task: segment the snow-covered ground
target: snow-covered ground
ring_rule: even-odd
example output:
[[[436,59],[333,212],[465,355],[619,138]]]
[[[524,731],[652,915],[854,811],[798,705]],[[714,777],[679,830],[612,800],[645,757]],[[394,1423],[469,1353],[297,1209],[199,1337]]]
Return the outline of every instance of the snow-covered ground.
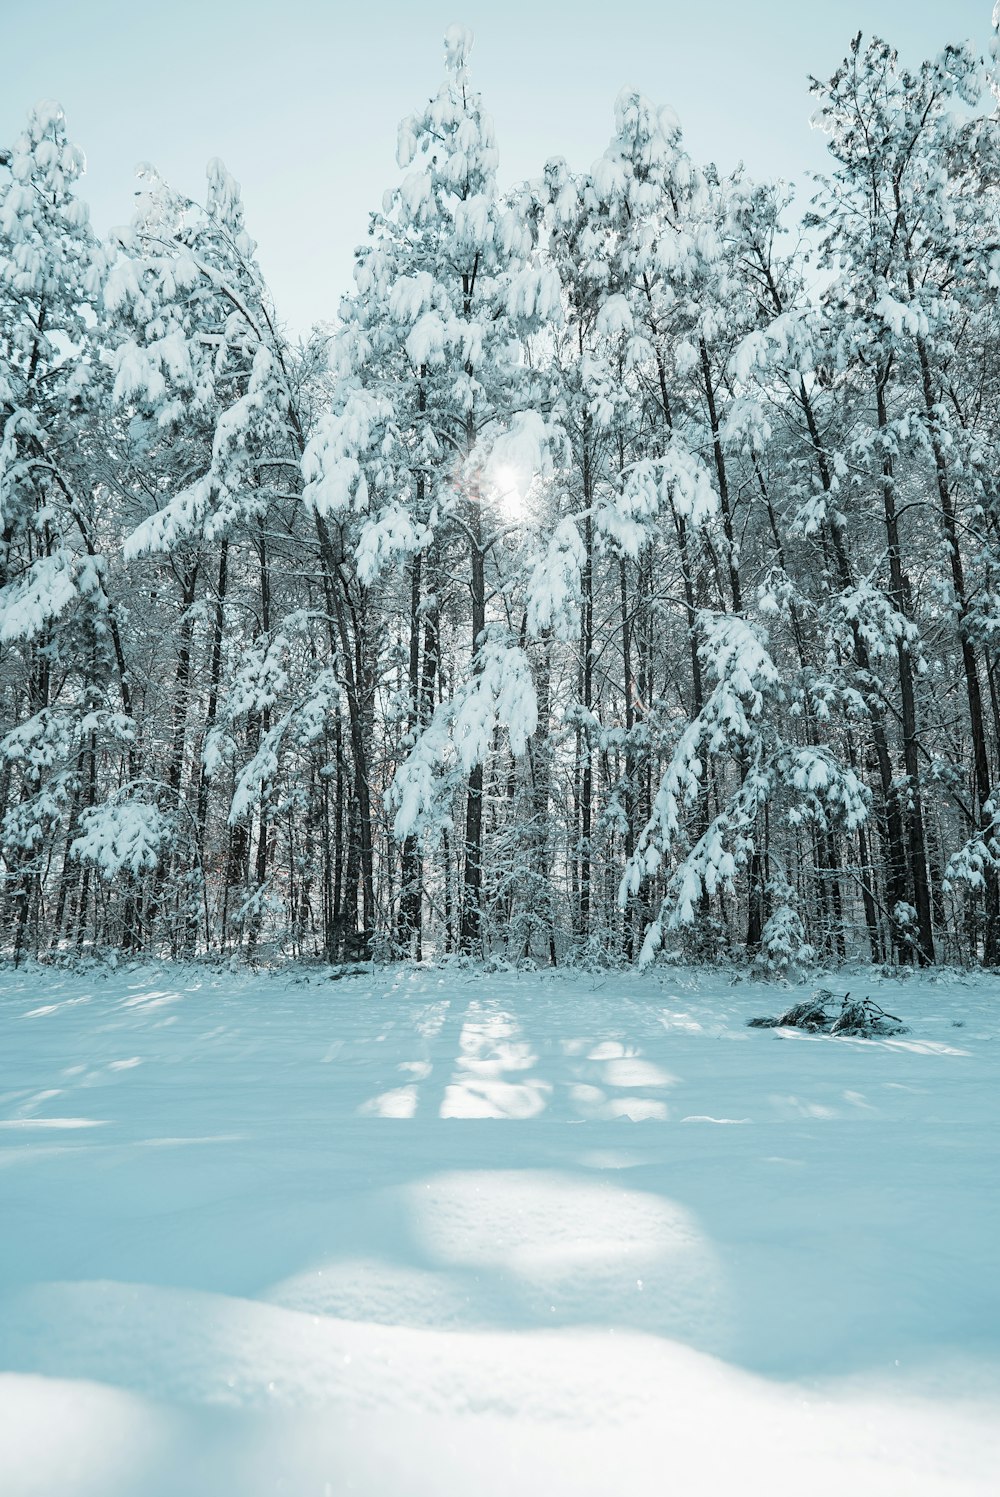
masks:
[[[745,1028],[748,1016],[777,1013],[800,992],[667,969],[647,976],[479,975],[407,968],[333,982],[319,970],[268,976],[150,967],[115,972],[0,974],[0,1483],[2,1497],[336,1497],[651,1496],[749,1493],[913,1497],[995,1492],[1000,1459],[1000,986],[995,979],[850,977],[909,1026],[907,1036],[875,1042]]]

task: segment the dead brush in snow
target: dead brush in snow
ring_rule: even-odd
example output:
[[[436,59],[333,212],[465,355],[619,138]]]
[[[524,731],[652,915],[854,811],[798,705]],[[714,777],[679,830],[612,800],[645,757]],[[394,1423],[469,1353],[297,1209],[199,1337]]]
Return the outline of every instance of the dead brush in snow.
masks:
[[[848,991],[840,1000],[840,1013],[831,1012],[828,1006],[835,1002],[835,996],[829,989],[819,989],[807,999],[793,1005],[777,1017],[759,1017],[748,1020],[749,1027],[760,1028],[792,1027],[810,1032],[818,1032],[851,1037],[879,1038],[904,1033],[907,1029],[899,1018],[886,1012],[869,997],[852,999]]]

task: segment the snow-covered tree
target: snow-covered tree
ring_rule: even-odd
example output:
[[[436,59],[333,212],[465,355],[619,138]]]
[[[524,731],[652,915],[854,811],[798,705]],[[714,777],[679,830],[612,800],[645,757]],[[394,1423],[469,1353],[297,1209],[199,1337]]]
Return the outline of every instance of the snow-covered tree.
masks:
[[[3,766],[0,845],[12,898],[13,949],[19,956],[35,923],[34,945],[41,943],[44,875],[62,864],[47,934],[58,940],[75,886],[70,850],[80,816],[95,806],[99,757],[118,754],[131,737],[129,685],[116,610],[109,591],[101,508],[106,493],[104,463],[91,423],[100,382],[90,330],[102,272],[102,257],[90,228],[87,209],[74,190],[84,167],[83,153],[68,140],[63,113],[56,104],[38,104],[0,165],[0,644],[5,722],[0,751]],[[79,893],[79,930],[88,920],[86,881]]]
[[[40,106],[0,163],[0,918],[12,953],[116,944],[165,952],[317,953],[331,960],[429,952],[587,963],[726,950],[773,974],[867,952],[876,961],[996,961],[1000,939],[1000,484],[1000,131],[979,100],[985,74],[962,48],[907,70],[884,42],[860,43],[816,94],[833,164],[805,219],[823,269],[817,283],[787,189],[692,162],[676,119],[629,88],[618,96],[610,146],[588,172],[555,158],[509,192],[501,186],[493,128],[469,77],[470,34],[449,29],[442,87],[399,131],[400,177],[374,216],[336,323],[298,348],[284,335],[247,232],[238,184],[213,161],[203,202],[189,201],[146,169],[133,225],[99,247],[76,194],[82,163],[56,106]]]
[[[496,723],[510,727],[512,749],[522,749],[534,725],[530,673],[504,621],[490,616],[489,565],[505,530],[502,491],[509,482],[527,483],[546,465],[546,422],[532,404],[533,378],[520,350],[519,331],[558,311],[558,277],[532,262],[530,229],[499,194],[494,128],[470,82],[467,64],[473,38],[462,27],[451,27],[445,37],[446,81],[428,105],[400,126],[398,160],[407,173],[372,223],[372,244],[359,251],[355,293],[342,308],[339,379],[332,406],[305,455],[306,499],[323,519],[351,519],[350,546],[360,583],[368,584],[388,565],[410,557],[413,600],[410,615],[408,729],[415,741],[393,784],[394,828],[407,854],[404,872],[405,935],[419,928],[419,876],[413,843],[433,827],[440,798],[454,791],[447,767],[454,753],[466,779],[459,945],[466,952],[482,951],[484,772]],[[438,630],[425,634],[423,673],[420,669],[419,620],[434,615],[437,577],[432,572],[463,551],[468,571],[471,679],[435,707],[431,698],[440,671]],[[518,681],[516,719],[501,692],[507,667]],[[421,557],[430,557],[429,598],[422,599]]]

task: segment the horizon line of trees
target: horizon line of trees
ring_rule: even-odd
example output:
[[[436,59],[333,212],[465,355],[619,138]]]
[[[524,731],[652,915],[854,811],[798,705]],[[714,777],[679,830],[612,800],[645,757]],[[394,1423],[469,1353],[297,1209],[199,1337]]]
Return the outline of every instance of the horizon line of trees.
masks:
[[[911,71],[884,42],[859,38],[831,79],[812,84],[832,163],[793,236],[787,190],[691,161],[675,116],[628,89],[617,100],[612,142],[589,173],[551,159],[538,179],[502,193],[492,124],[468,76],[469,33],[450,28],[441,90],[399,129],[400,178],[373,217],[336,324],[294,344],[283,331],[248,235],[238,184],[213,160],[204,203],[190,202],[149,172],[129,231],[99,242],[77,189],[84,164],[57,105],[39,105],[0,161],[0,947],[15,958],[97,950],[354,959],[391,956],[646,964],[663,948],[695,959],[734,954],[776,974],[816,961],[1000,964],[1000,123],[982,104],[989,69],[959,46]]]

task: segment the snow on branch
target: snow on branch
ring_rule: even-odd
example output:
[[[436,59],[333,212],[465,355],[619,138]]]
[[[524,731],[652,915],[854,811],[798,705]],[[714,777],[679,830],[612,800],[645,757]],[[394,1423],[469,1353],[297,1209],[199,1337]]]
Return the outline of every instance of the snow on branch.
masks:
[[[122,802],[114,802],[84,810],[80,818],[81,833],[72,844],[72,855],[82,862],[93,864],[106,882],[111,883],[124,873],[136,877],[155,870],[174,837],[174,820],[154,804],[135,800]]]
[[[393,832],[398,841],[431,830],[440,815],[444,797],[452,783],[452,772],[460,768],[464,775],[486,759],[498,728],[505,728],[513,757],[521,757],[538,725],[537,700],[530,665],[524,651],[501,630],[488,630],[477,651],[473,677],[457,690],[453,699],[438,706],[429,724],[417,736],[415,744],[394,777],[386,796],[387,807],[395,812]]]

